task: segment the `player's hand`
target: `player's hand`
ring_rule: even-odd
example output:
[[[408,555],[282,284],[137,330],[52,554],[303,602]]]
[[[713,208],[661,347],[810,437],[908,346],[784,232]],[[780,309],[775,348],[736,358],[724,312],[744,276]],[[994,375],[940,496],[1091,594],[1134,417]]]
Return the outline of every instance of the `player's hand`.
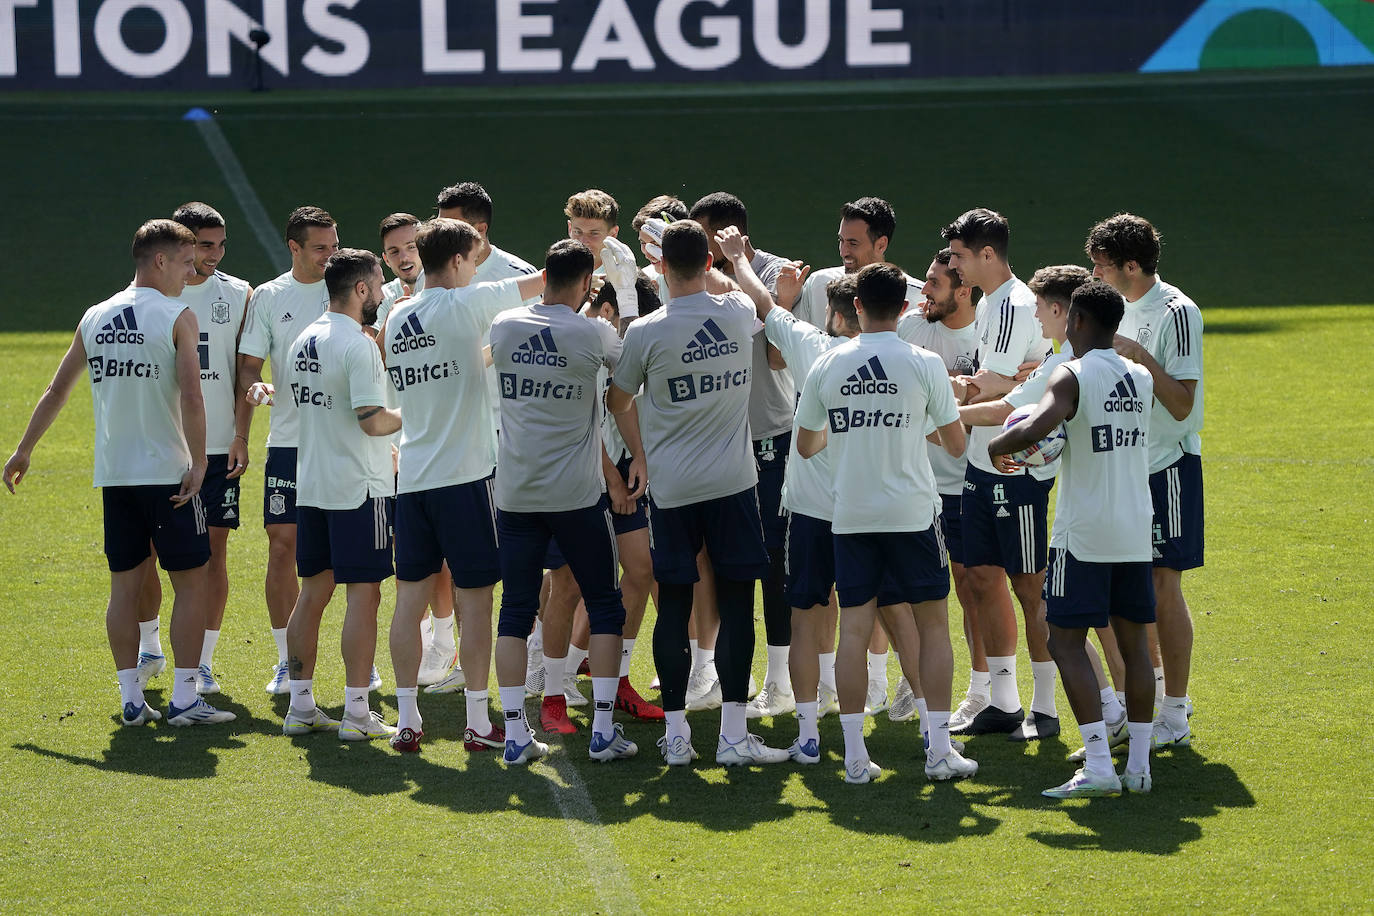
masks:
[[[226,479],[234,479],[240,477],[246,470],[250,461],[246,442],[241,436],[236,436],[230,446],[227,458],[227,468]]]
[[[743,235],[736,226],[727,226],[717,232],[715,238],[720,247],[725,258],[732,261],[746,256],[748,237]]]
[[[602,255],[602,262],[605,269],[606,280],[612,284],[616,293],[618,310],[621,316],[633,318],[639,316],[636,282],[639,275],[638,267],[631,249],[617,238],[609,236],[603,244]]]
[[[15,493],[15,488],[21,481],[26,474],[30,464],[29,456],[16,451],[5,464],[3,471],[4,484],[11,493]]]
[[[992,454],[990,449],[990,458],[993,465],[998,471],[1005,474],[1016,472],[1026,466],[1007,455],[1002,455]]]
[[[628,472],[628,484],[631,499],[637,500],[646,492],[648,481],[647,467],[644,457],[641,455],[633,457]]]
[[[251,386],[246,394],[246,398],[250,404],[255,406],[264,405],[271,406],[274,402],[275,387],[271,384],[264,382],[256,382]]]
[[[971,376],[959,375],[951,379],[957,404],[964,405],[972,398],[979,394],[979,389]]]
[[[192,499],[201,489],[206,471],[206,463],[202,461],[192,465],[183,476],[179,492],[175,495],[169,498],[174,508],[180,508]]]
[[[1020,364],[1014,378],[1017,383],[1022,382],[1026,380],[1034,370],[1040,366],[1041,361],[1037,360],[1030,360]]]
[[[397,475],[399,468],[399,450],[395,443],[390,443],[390,450],[393,467],[393,475]]]
[[[1138,342],[1117,333],[1113,341],[1113,346],[1118,355],[1138,363],[1144,363],[1146,351]]]
[[[606,478],[607,486],[607,494],[614,514],[627,515],[634,513],[636,501],[630,497],[628,489],[624,481],[620,479],[620,473],[616,472]]]
[[[811,268],[800,261],[791,261],[782,267],[777,280],[777,293],[775,301],[778,306],[787,310],[791,311],[800,294],[802,288]]]

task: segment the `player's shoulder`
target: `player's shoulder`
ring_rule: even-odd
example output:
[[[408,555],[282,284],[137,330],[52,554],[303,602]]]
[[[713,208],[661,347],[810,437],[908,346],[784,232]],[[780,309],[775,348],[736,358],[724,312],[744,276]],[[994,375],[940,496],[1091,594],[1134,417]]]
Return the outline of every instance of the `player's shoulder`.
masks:
[[[811,271],[804,285],[809,288],[818,289],[823,293],[828,283],[843,276],[845,272],[844,267],[840,265]]]
[[[1019,278],[1013,276],[1007,295],[1007,299],[1013,307],[1027,308],[1033,311],[1036,305],[1035,295],[1026,283]]]
[[[531,264],[518,256],[492,245],[489,258],[496,259],[496,265],[503,269],[503,277],[534,274],[539,271]]]
[[[292,273],[288,271],[259,285],[256,289],[255,296],[271,296],[278,295],[292,286]]]
[[[1200,319],[1200,309],[1192,299],[1175,286],[1160,279],[1159,283],[1161,307],[1164,311],[1172,313],[1187,313],[1190,317],[1195,313]]]
[[[235,291],[246,294],[251,285],[248,281],[217,269],[213,275],[213,279]]]

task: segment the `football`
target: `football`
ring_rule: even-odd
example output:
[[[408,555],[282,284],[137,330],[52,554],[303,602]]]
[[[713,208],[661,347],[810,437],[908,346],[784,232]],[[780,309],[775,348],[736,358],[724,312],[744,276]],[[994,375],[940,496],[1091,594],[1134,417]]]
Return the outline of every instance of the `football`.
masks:
[[[1063,425],[1061,424],[1036,443],[1022,450],[1013,453],[1009,456],[1014,460],[1030,466],[1042,466],[1050,464],[1059,458],[1066,443],[1066,435]],[[1008,430],[1031,414],[1037,405],[1027,405],[1016,409],[1004,420],[1003,429]]]

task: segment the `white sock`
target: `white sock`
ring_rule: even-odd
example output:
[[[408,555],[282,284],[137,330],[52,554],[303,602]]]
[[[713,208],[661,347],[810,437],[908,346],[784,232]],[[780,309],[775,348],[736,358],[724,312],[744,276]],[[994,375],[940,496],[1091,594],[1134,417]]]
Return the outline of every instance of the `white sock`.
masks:
[[[212,667],[214,653],[220,634],[220,630],[213,630],[207,629],[205,632],[200,660],[201,665],[207,667]]]
[[[1118,703],[1124,709],[1126,700],[1124,691],[1115,690],[1117,691],[1113,691],[1115,697]]]
[[[692,659],[692,674],[696,671],[699,666],[699,641],[696,639],[689,639],[689,647]]]
[[[678,736],[690,741],[690,728],[687,723],[685,710],[665,710],[665,716],[666,736],[670,741]]]
[[[554,697],[563,695],[567,657],[559,658],[551,658],[545,654],[543,664],[545,674],[544,697]]]
[[[447,653],[451,653],[456,650],[455,631],[455,614],[444,618],[434,618],[434,645]]]
[[[924,736],[928,734],[930,727],[929,711],[927,701],[923,696],[916,699],[919,721],[919,726]]]
[[[427,616],[421,620],[420,631],[422,646],[422,650],[426,652],[432,647],[434,640],[434,630],[431,616]]]
[[[313,692],[313,678],[311,679],[288,679],[291,710],[304,714],[312,713],[317,704]]]
[[[868,755],[863,734],[865,715],[860,713],[841,713],[839,717],[843,733],[845,751],[844,754],[846,767],[856,761],[868,759]]]
[[[767,664],[764,681],[765,684],[774,683],[787,692],[791,692],[791,686],[789,666],[790,646],[786,645],[779,646],[767,645]]]
[[[369,697],[369,692],[366,685],[359,687],[351,687],[346,685],[345,694],[345,715],[356,720],[366,720],[370,718]]]
[[[877,653],[867,652],[867,670],[870,683],[881,681],[885,686],[887,683],[887,674],[888,652]]]
[[[745,703],[740,702],[723,702],[721,706],[721,714],[720,737],[732,743],[742,739],[747,735]]]
[[[1110,687],[1101,689],[1100,693],[1104,722],[1118,722],[1126,714],[1119,697]]]
[[[836,656],[834,652],[819,654],[819,684],[829,688],[833,693],[836,689],[835,676],[835,664]]]
[[[195,703],[198,697],[196,690],[197,668],[175,668],[171,704],[180,709],[185,709]]]
[[[809,740],[816,740],[819,744],[818,721],[818,703],[814,701],[808,703],[799,701],[796,705],[796,715],[799,731],[799,740],[803,743]]]
[[[489,693],[487,689],[477,690],[467,689],[465,693],[466,719],[467,727],[471,729],[478,734],[484,735],[490,733],[491,725],[489,713]],[[520,705],[523,710],[523,697]]]
[[[949,728],[950,711],[930,711],[929,716],[930,727],[927,734],[928,745],[927,758],[929,762],[936,762],[947,756],[952,750]]]
[[[1154,668],[1155,684],[1155,704],[1161,703],[1164,697],[1165,682],[1164,681],[1164,668],[1162,666]]]
[[[1129,736],[1129,749],[1126,770],[1131,773],[1148,773],[1150,769],[1150,754],[1152,739],[1152,722],[1128,722]]]
[[[714,649],[705,649],[700,647],[699,644],[693,644],[693,670],[697,670],[714,665],[715,653]]]
[[[1030,661],[1033,677],[1033,696],[1030,708],[1032,712],[1037,712],[1057,718],[1057,712],[1055,700],[1055,680],[1057,668],[1055,662],[1051,661],[1040,662]]]
[[[272,628],[271,631],[278,653],[278,665],[285,663],[288,659],[287,634],[287,628],[283,627],[281,628]]]
[[[636,640],[632,638],[624,638],[622,641],[622,647],[620,659],[619,678],[625,678],[629,676],[633,652]]]
[[[1105,723],[1099,721],[1089,724],[1080,724],[1080,732],[1084,741],[1085,753],[1085,769],[1095,775],[1104,776],[1108,773],[1114,773],[1114,768],[1107,740]]]
[[[609,739],[614,733],[612,719],[616,694],[619,684],[619,677],[594,677],[592,679],[594,710],[592,728],[593,732]]]
[[[417,705],[418,687],[395,687],[395,694],[398,705],[398,714],[397,729],[406,728],[421,729],[422,721]]]
[[[144,701],[143,690],[138,681],[138,672],[136,668],[121,669],[117,671],[121,701],[121,705],[132,703],[136,706],[142,705]]]
[[[1188,728],[1187,711],[1188,697],[1172,697],[1165,695],[1161,705],[1161,713],[1165,721],[1175,733],[1180,733]]]
[[[566,675],[573,678],[577,677],[580,668],[583,661],[587,660],[589,653],[587,649],[582,649],[574,645],[570,645],[566,658]]]
[[[971,670],[968,689],[966,695],[971,698],[980,698],[986,701],[990,701],[991,674],[986,671]]]
[[[524,706],[525,696],[524,686],[515,687],[500,687],[498,692],[503,710],[506,739],[521,745],[527,744],[534,737],[526,719]],[[470,722],[468,727],[473,727]]]
[[[150,621],[139,621],[140,637],[140,652],[155,655],[162,655],[163,651],[160,642],[160,622],[157,617]]]
[[[1015,712],[1021,708],[1016,679],[1016,656],[999,657],[987,656],[991,679],[990,686],[990,699],[991,705],[1005,712]]]

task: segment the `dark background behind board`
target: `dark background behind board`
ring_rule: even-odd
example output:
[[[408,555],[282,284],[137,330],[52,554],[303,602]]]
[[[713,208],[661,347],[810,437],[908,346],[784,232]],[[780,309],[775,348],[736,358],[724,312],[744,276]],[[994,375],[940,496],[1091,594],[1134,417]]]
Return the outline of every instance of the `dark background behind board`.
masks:
[[[834,238],[841,203],[867,194],[887,197],[899,215],[890,258],[920,275],[941,243],[938,228],[971,206],[990,206],[1011,218],[1013,267],[1024,279],[1044,263],[1086,263],[1081,243],[1093,221],[1126,209],[1153,219],[1166,239],[1161,271],[1204,307],[1370,302],[1368,275],[1374,248],[1374,199],[1367,161],[1374,144],[1374,74],[1325,70],[1276,76],[1128,78],[1097,86],[1015,82],[897,84],[874,81],[780,90],[732,86],[698,90],[458,90],[237,94],[216,98],[156,95],[0,97],[4,269],[0,271],[0,315],[11,330],[71,330],[85,308],[125,286],[133,272],[127,249],[137,224],[194,198],[213,203],[229,219],[231,244],[222,269],[258,284],[275,274],[194,125],[179,119],[192,104],[211,107],[278,231],[293,206],[322,205],[339,219],[343,245],[378,248],[377,223],[393,209],[431,216],[437,189],[463,179],[482,181],[494,198],[493,242],[539,265],[546,245],[565,234],[562,206],[570,193],[595,185],[614,194],[628,219],[648,197],[670,191],[690,203],[710,190],[729,189],[746,201],[757,246],[822,267],[837,263]]]

